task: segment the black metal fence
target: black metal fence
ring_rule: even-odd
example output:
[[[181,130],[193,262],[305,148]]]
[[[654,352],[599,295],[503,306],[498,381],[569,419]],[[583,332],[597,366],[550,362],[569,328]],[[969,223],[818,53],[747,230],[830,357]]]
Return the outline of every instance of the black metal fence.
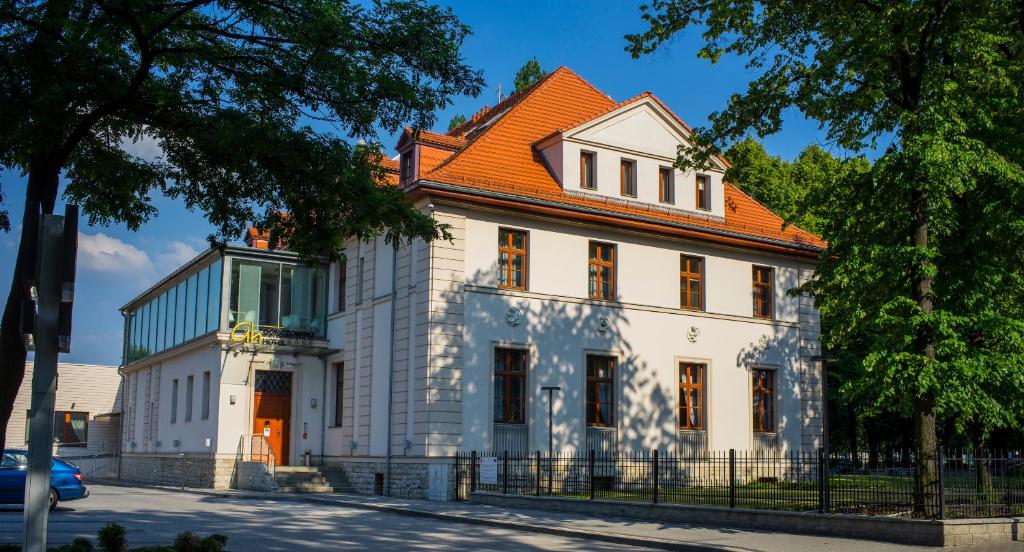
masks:
[[[948,518],[1019,516],[1024,514],[1024,457],[1018,452],[976,454],[970,451],[945,452],[941,447],[933,456],[919,461],[908,452],[892,452],[883,455],[792,452],[785,454],[731,450],[681,456],[655,451],[603,456],[590,451],[549,456],[545,453],[479,453],[474,451],[458,455],[456,463],[457,496],[462,499],[477,490],[511,494],[735,508]],[[915,490],[914,472],[919,466],[934,474],[923,490]]]

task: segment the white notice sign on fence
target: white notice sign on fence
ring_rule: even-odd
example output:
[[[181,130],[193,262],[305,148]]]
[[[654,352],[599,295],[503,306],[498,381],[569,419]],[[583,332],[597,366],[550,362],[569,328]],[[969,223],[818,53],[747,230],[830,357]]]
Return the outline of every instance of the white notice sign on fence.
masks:
[[[482,484],[498,484],[497,457],[480,457],[480,469],[479,482]]]

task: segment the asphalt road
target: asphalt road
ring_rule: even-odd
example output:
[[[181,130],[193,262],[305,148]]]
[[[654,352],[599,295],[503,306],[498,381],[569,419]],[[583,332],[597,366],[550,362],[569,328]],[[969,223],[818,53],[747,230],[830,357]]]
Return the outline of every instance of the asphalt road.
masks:
[[[455,523],[383,512],[307,503],[215,497],[137,488],[90,485],[91,496],[84,500],[62,503],[49,519],[50,545],[69,543],[76,535],[94,539],[99,528],[111,521],[127,526],[130,547],[170,544],[178,533],[187,530],[205,536],[214,532],[228,535],[228,550],[342,550],[351,549],[388,551],[395,550],[473,550],[485,551],[542,550],[641,550],[624,546],[469,524]],[[22,514],[20,507],[0,506],[0,544],[21,542]]]

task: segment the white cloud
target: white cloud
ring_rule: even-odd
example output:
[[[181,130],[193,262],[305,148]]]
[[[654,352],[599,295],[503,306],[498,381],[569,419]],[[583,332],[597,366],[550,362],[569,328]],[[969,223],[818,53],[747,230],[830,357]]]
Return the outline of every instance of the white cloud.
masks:
[[[151,259],[146,252],[111,236],[99,232],[92,235],[83,233],[79,233],[78,254],[78,264],[85,269],[100,272],[122,274],[132,274],[138,276],[149,276],[154,269]]]
[[[156,255],[156,268],[164,274],[169,273],[187,262],[200,253],[192,245],[179,241],[174,241],[170,243],[170,251],[162,253]]]
[[[123,138],[120,145],[121,149],[130,154],[143,160],[152,162],[162,160],[165,155],[160,144],[156,138],[149,134],[144,132],[137,141],[127,137]]]

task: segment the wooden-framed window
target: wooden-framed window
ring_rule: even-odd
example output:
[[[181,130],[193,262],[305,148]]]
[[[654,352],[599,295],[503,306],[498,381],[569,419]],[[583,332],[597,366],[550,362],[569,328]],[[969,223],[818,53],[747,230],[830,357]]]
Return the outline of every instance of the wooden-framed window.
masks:
[[[680,255],[680,304],[681,308],[696,310],[703,310],[703,259],[699,257]]]
[[[338,262],[338,282],[337,311],[342,312],[346,310],[347,269],[347,259],[343,259]]]
[[[498,286],[502,288],[524,290],[527,286],[526,276],[528,256],[528,233],[523,231],[499,228],[498,257]]]
[[[761,433],[771,433],[776,431],[775,424],[775,370],[767,369],[752,369],[752,397],[753,431]]]
[[[659,202],[671,204],[675,202],[674,196],[673,175],[673,169],[669,167],[659,167],[658,176]]]
[[[700,174],[696,174],[695,190],[696,194],[695,205],[697,209],[707,210],[711,210],[710,201],[710,179],[708,175]]]
[[[525,423],[527,367],[528,363],[527,351],[521,349],[495,348],[494,372],[493,417],[495,423],[509,423],[520,424]]]
[[[595,170],[595,165],[596,155],[592,152],[580,152],[580,184],[581,188],[592,189],[596,189]]]
[[[772,292],[773,284],[773,271],[770,267],[754,266],[752,272],[753,317],[770,319],[772,316],[772,310],[773,296]]]
[[[635,161],[627,159],[620,159],[620,189],[621,195],[633,197],[637,197],[636,169],[636,165]]]
[[[335,389],[334,392],[334,427],[342,427],[343,423],[344,375],[344,362],[338,362],[334,364]]]
[[[401,165],[400,172],[400,180],[405,181],[411,179],[413,172],[413,152],[411,150],[400,155],[400,161]]]
[[[615,294],[615,281],[616,245],[591,241],[589,245],[589,297],[593,299],[608,300],[614,300]]]
[[[587,355],[586,360],[586,422],[588,426],[607,427],[614,427],[615,399],[614,383],[617,360],[615,357],[602,355]]]
[[[705,408],[706,368],[704,364],[685,363],[679,363],[679,428],[687,430],[704,430],[706,418]]]

